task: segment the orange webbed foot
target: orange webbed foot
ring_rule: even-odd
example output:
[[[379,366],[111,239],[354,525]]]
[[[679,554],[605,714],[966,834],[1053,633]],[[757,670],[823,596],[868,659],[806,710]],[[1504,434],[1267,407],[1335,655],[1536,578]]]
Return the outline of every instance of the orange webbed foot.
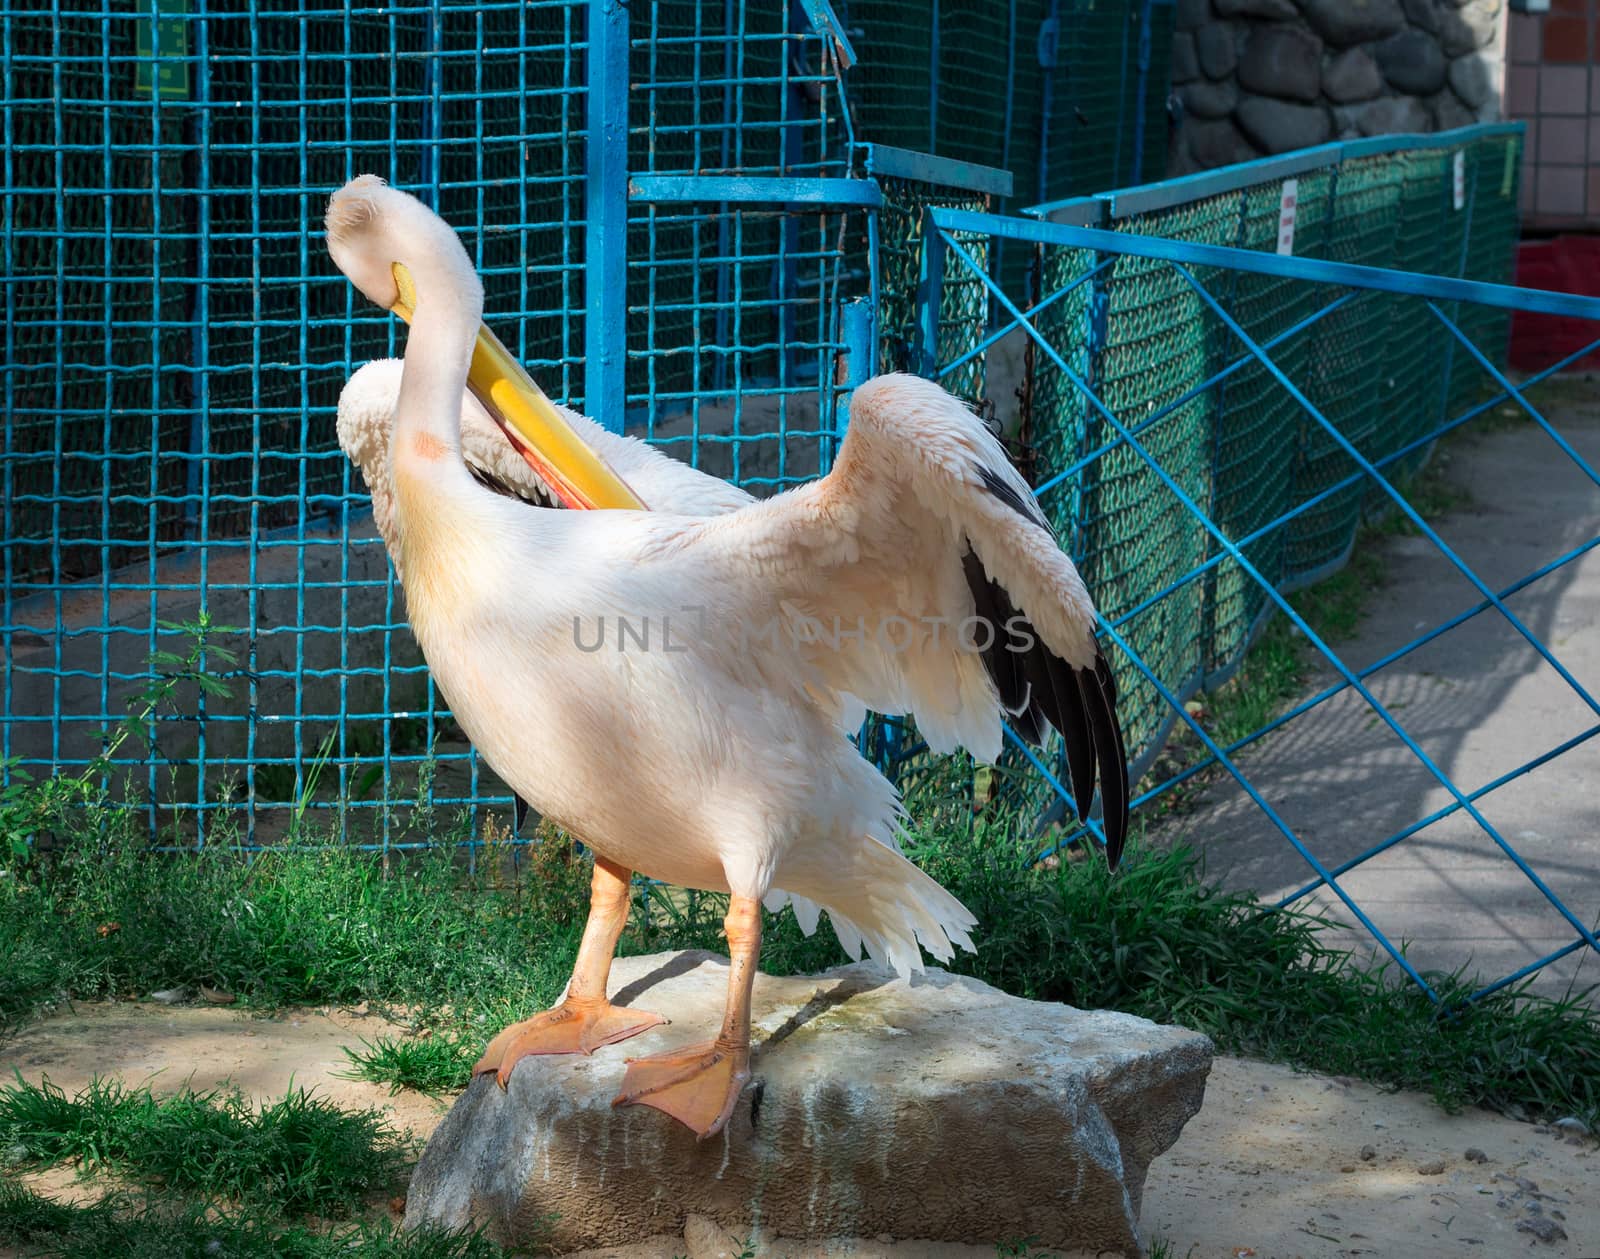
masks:
[[[643,1104],[659,1110],[688,1126],[701,1140],[721,1131],[730,1117],[740,1095],[750,1078],[748,1046],[731,1045],[719,1040],[629,1061],[621,1090],[613,1105]]]
[[[666,1022],[662,1016],[651,1012],[614,1006],[607,1002],[576,1002],[570,999],[552,1009],[506,1028],[493,1039],[473,1069],[474,1076],[495,1071],[500,1087],[506,1087],[512,1070],[520,1059],[528,1055],[580,1053],[587,1055],[604,1046],[622,1041]]]

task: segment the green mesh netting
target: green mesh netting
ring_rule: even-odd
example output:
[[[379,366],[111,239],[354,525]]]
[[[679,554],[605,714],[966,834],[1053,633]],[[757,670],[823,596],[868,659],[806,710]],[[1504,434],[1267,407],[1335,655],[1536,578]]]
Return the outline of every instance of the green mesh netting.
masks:
[[[923,210],[930,205],[983,212],[989,209],[989,199],[983,195],[906,179],[880,179],[883,195],[878,238],[879,302],[878,308],[879,366],[882,371],[923,371],[934,362],[948,365],[974,347],[985,333],[989,296],[980,278],[961,265],[948,266],[941,300],[937,347],[922,346],[917,293],[923,264]],[[976,356],[941,381],[952,392],[975,403],[983,397],[985,384],[983,355]],[[992,244],[987,236],[968,233],[955,238],[986,269]],[[922,362],[918,355],[932,351],[932,361]]]
[[[839,7],[860,59],[847,78],[857,138],[1008,169],[1014,175],[1013,195],[996,208],[1007,210],[1164,177],[1168,141],[1166,107],[1174,11],[1171,5],[1132,0],[1018,0],[1010,5],[954,0],[912,6],[890,0],[850,0]],[[1010,291],[1019,292],[1032,256],[1024,245],[996,242],[997,272]]]
[[[1164,262],[1121,256],[1102,279],[1045,308],[1037,328],[1231,541],[1262,535],[1243,551],[1267,581],[1285,591],[1318,579],[1345,562],[1364,508],[1379,504],[1369,483],[1333,492],[1283,526],[1274,522],[1358,471],[1356,464],[1262,364],[1252,358],[1165,416],[1160,411],[1248,353],[1244,344]],[[1180,696],[1225,679],[1272,611],[1264,590],[1234,559],[1195,572],[1219,550],[1147,465],[1121,444],[1059,367],[1043,354],[1034,357],[1031,430],[1040,483],[1068,474],[1042,498],[1108,620],[1137,611],[1120,630],[1167,687]],[[1197,267],[1194,275],[1255,342],[1266,346],[1275,364],[1366,457],[1379,460],[1413,444],[1481,395],[1485,375],[1418,299],[1368,293],[1290,333],[1338,295],[1323,286]],[[1358,158],[1299,175],[1295,255],[1502,282],[1508,274],[1517,233],[1516,187],[1519,135],[1477,137],[1465,146],[1467,197],[1459,210],[1453,202],[1453,149],[1425,149]],[[1281,180],[1114,222],[1119,231],[1259,250],[1277,248]],[[1136,771],[1150,764],[1174,717],[1144,675],[1117,661],[1124,731]],[[1053,247],[1038,251],[1043,293],[1052,294],[1088,273],[1097,260],[1083,250]],[[1502,357],[1508,320],[1499,312],[1477,306],[1461,311],[1462,329],[1492,362]],[[1427,455],[1423,447],[1391,463],[1385,475],[1403,480]],[[1097,338],[1091,290],[1104,305]]]

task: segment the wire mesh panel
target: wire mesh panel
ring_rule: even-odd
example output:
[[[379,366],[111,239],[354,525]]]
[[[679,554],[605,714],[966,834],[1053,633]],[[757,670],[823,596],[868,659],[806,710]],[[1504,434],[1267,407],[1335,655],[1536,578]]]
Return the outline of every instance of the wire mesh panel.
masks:
[[[140,773],[137,794],[168,838],[203,839],[208,816],[244,803],[257,839],[271,839],[305,803],[359,810],[411,795],[423,767],[436,776],[434,800],[449,806],[478,798],[477,768],[432,695],[366,508],[366,492],[334,440],[334,402],[354,366],[394,351],[394,319],[369,308],[327,261],[318,236],[327,193],[356,173],[375,172],[431,201],[459,229],[485,281],[489,318],[554,393],[570,393],[581,352],[582,6],[518,1],[439,11],[284,3],[107,7],[68,2],[46,15],[4,14],[8,315],[6,449],[4,757],[61,771],[87,764],[134,697],[182,657],[204,612],[208,642],[228,653],[197,662],[230,693],[206,694],[187,681],[143,717],[150,748],[123,746]]]
[[[1510,831],[1509,813],[1487,798],[1600,735],[1600,705],[1542,629],[1550,613],[1508,600],[1600,545],[1589,537],[1507,583],[1503,562],[1477,569],[1406,498],[1400,487],[1438,437],[1509,401],[1534,421],[1522,443],[1541,443],[1548,475],[1593,496],[1600,473],[1498,368],[1504,342],[1479,347],[1459,310],[1481,304],[1486,342],[1509,309],[1561,310],[1600,323],[1600,301],[1460,281],[1465,273],[1504,276],[1514,238],[1499,198],[1514,206],[1514,187],[1485,180],[1481,145],[1502,162],[1518,131],[1497,128],[1305,154],[1279,166],[1301,190],[1292,248],[1285,247],[1287,200],[1270,162],[1197,178],[1194,200],[1175,188],[1135,190],[1048,211],[1083,222],[1034,223],[939,209],[930,212],[950,266],[976,275],[1036,348],[1032,424],[1041,460],[1040,498],[1072,547],[1100,609],[1136,770],[1147,769],[1171,725],[1187,728],[1190,745],[1140,785],[1140,805],[1219,765],[1238,786],[1238,806],[1217,807],[1206,827],[1264,835],[1311,868],[1280,903],[1309,898],[1353,923],[1431,998],[1461,997],[1460,980],[1442,982],[1396,943],[1412,923],[1396,913],[1388,879],[1399,869],[1460,904],[1442,914],[1515,913],[1521,925],[1500,942],[1473,998],[1504,987],[1581,951],[1600,952],[1592,924],[1594,883],[1576,875],[1541,834]],[[1402,517],[1432,564],[1429,589],[1451,578],[1468,602],[1431,623],[1392,628],[1372,659],[1335,650],[1284,596],[1347,551],[1360,516],[1350,490]],[[1268,614],[1288,617],[1334,682],[1222,748],[1189,696],[1223,676]],[[1417,689],[1470,682],[1446,638],[1468,647],[1497,631],[1538,683],[1553,745],[1542,751],[1497,738],[1493,758],[1462,734],[1452,708]],[[987,232],[1037,244],[1042,284],[1031,308],[972,263],[958,238]],[[1334,539],[1324,513],[1318,555],[1285,544],[1300,517],[1337,499],[1348,531]],[[1432,272],[1347,265],[1361,248],[1407,251]],[[1059,801],[1056,817],[1071,808],[1058,758],[1029,758]],[[1362,822],[1301,827],[1297,811],[1319,807]],[[1497,887],[1492,906],[1454,877],[1467,853],[1473,880]],[[1384,371],[1368,390],[1358,389],[1353,357]],[[1298,737],[1261,751],[1252,745],[1293,723]],[[1493,931],[1484,923],[1445,934],[1480,941]],[[1348,778],[1381,759],[1389,778]],[[1431,203],[1435,230],[1423,233],[1413,219]],[[1458,391],[1453,373],[1470,363],[1475,383]],[[1433,947],[1427,966],[1465,964]],[[1459,764],[1487,774],[1482,782],[1457,778]],[[924,302],[939,301],[939,285],[924,277]],[[1338,316],[1359,310],[1378,333]],[[934,374],[954,375],[961,359],[938,364]],[[1491,727],[1501,714],[1477,711],[1474,720]],[[1472,199],[1490,193],[1482,218]],[[1117,230],[1099,228],[1098,208]]]
[[[10,768],[65,772],[92,762],[106,730],[161,673],[206,673],[230,693],[202,693],[190,675],[141,718],[150,745],[118,747],[154,826],[181,843],[204,841],[210,817],[242,808],[251,842],[270,842],[309,807],[340,809],[357,832],[388,843],[390,805],[415,797],[452,810],[510,804],[504,788],[484,773],[428,683],[358,475],[336,445],[335,402],[354,368],[398,350],[396,320],[367,306],[325,258],[319,221],[329,192],[365,171],[419,195],[458,230],[485,284],[486,318],[551,395],[587,407],[597,359],[622,364],[609,425],[633,424],[669,451],[765,494],[825,471],[838,438],[842,303],[872,293],[871,199],[817,200],[818,180],[859,180],[836,31],[795,3],[609,5],[601,30],[620,33],[620,88],[605,78],[613,49],[591,45],[598,8],[580,0],[484,0],[462,5],[315,5],[306,0],[143,0],[125,8],[65,0],[46,9],[3,12],[7,354],[4,450],[3,756]],[[785,179],[783,195],[625,196],[628,171],[642,178]],[[622,174],[596,198],[586,171],[619,135]],[[596,286],[590,262],[600,252],[622,260],[619,284]],[[212,654],[183,662],[204,618]],[[616,129],[590,134],[596,110]]]
[[[940,363],[966,356],[966,361],[946,383],[947,389],[975,403],[985,397],[984,358],[968,354],[982,337],[987,317],[988,295],[981,282],[971,275],[945,286],[933,336],[937,346],[927,346],[928,331],[923,325],[918,299],[925,261],[925,211],[934,205],[983,211],[990,208],[990,198],[984,194],[904,177],[881,178],[883,204],[878,216],[877,270],[879,295],[876,316],[880,342],[879,367],[886,371],[920,371],[923,357],[931,352]],[[985,236],[973,235],[960,238],[962,244],[986,267],[992,242]]]
[[[847,76],[859,139],[1005,168],[1015,176],[1014,194],[995,203],[1000,210],[1109,189],[1129,180],[1160,179],[1165,171],[1167,140],[1166,108],[1174,8],[1151,0],[1011,0],[1005,5],[958,0],[911,6],[889,0],[849,0],[837,5],[861,58]],[[1023,281],[1031,252],[997,240],[995,260],[1010,284]]]
[[[794,213],[780,208],[678,203],[635,207],[630,235],[635,241],[629,291],[628,402],[648,438],[679,458],[762,495],[812,479],[829,466],[835,433],[833,365],[845,348],[837,316],[850,256],[858,257],[865,226],[861,213]]]

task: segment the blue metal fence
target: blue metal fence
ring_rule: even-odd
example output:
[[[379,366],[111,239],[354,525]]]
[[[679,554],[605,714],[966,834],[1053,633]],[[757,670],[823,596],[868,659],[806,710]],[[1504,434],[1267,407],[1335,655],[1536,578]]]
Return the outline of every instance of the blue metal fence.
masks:
[[[1597,314],[1593,302],[1495,288],[1514,227],[1515,130],[1390,138],[1040,208],[1038,220],[985,213],[1054,183],[1070,150],[1097,161],[1127,131],[1107,181],[1137,173],[1156,131],[1126,113],[1162,80],[1165,5],[1106,5],[1132,38],[1104,89],[1062,77],[1094,50],[1075,26],[1066,54],[1054,2],[1014,0],[1003,33],[977,31],[1007,85],[1032,55],[1038,91],[998,97],[1001,171],[966,140],[973,101],[927,121],[939,157],[899,145],[874,103],[889,10],[869,5],[486,0],[468,5],[223,5],[212,0],[57,0],[46,10],[0,9],[0,214],[7,323],[0,600],[0,759],[33,772],[78,772],[203,611],[239,663],[202,659],[231,697],[184,685],[143,721],[151,750],[122,749],[135,800],[167,841],[271,843],[302,807],[340,811],[350,836],[390,845],[399,803],[509,812],[509,795],[478,764],[428,685],[358,479],[333,440],[333,403],[354,366],[396,350],[396,322],[365,307],[324,258],[317,225],[327,191],[367,169],[418,192],[459,228],[485,280],[489,318],[550,392],[761,494],[825,471],[844,424],[843,396],[877,365],[932,371],[975,402],[993,391],[991,352],[1013,325],[1034,343],[1023,414],[1046,506],[1065,524],[1109,618],[1142,769],[1185,712],[1179,700],[1220,680],[1290,587],[1341,562],[1362,506],[1446,432],[1485,410],[1477,379],[1519,400],[1496,370],[1506,308]],[[1325,862],[1277,811],[1265,811],[1317,876],[1302,896],[1452,812],[1479,818],[1482,796],[1596,733],[1592,729],[1468,791],[1448,782],[1452,802],[1350,861]],[[1590,543],[1497,590],[1387,659],[1435,640],[1589,549]],[[962,26],[968,15],[936,6],[920,56],[934,84]],[[1270,252],[1283,179],[1301,180],[1301,237],[1290,257]],[[1154,503],[1177,541],[1158,556],[1114,543]],[[1367,682],[1329,653],[1341,680],[1268,727],[1274,729]],[[914,737],[886,727],[873,749],[892,765],[914,753]],[[1016,750],[1040,794],[1057,784],[1059,765]],[[1253,452],[1288,430],[1293,459],[1259,467]],[[1243,779],[1235,754],[1265,731],[1208,753]],[[1465,162],[1464,211],[1448,201],[1456,161]],[[1566,952],[1594,943],[1574,911],[1559,907],[1578,935]],[[1130,571],[1160,579],[1135,594],[1121,587]]]
[[[1584,948],[1600,949],[1591,920],[1600,905],[1568,903],[1483,808],[1484,797],[1600,735],[1600,706],[1553,649],[1506,601],[1599,545],[1591,538],[1495,590],[1406,499],[1397,482],[1436,439],[1507,402],[1521,408],[1561,459],[1598,487],[1600,476],[1526,397],[1541,376],[1515,386],[1498,366],[1505,325],[1481,314],[1528,309],[1593,320],[1600,345],[1600,300],[1526,291],[1455,275],[1429,275],[1140,231],[1138,215],[1237,194],[1384,152],[1438,149],[1449,158],[1469,135],[1327,149],[1200,177],[1178,185],[1044,209],[1045,222],[933,208],[928,219],[942,246],[929,251],[930,301],[949,277],[981,280],[1005,314],[1005,327],[1026,334],[1064,396],[1047,422],[1077,427],[1080,458],[1039,486],[1045,509],[1074,534],[1079,562],[1091,575],[1130,538],[1147,535],[1151,511],[1176,511],[1189,546],[1173,572],[1146,570],[1132,583],[1111,579],[1096,586],[1122,694],[1149,693],[1163,716],[1129,743],[1147,767],[1174,722],[1187,729],[1205,753],[1178,773],[1148,779],[1134,803],[1143,807],[1208,768],[1221,766],[1313,875],[1279,902],[1287,906],[1321,890],[1332,895],[1404,973],[1434,1000],[1439,994],[1397,940],[1406,923],[1381,923],[1340,880],[1449,816],[1468,816],[1571,933],[1570,941],[1490,978],[1473,997],[1500,989]],[[1505,748],[1501,770],[1481,785],[1460,785],[1368,684],[1380,671],[1492,609],[1569,689],[1585,728],[1543,750]],[[1327,842],[1300,833],[1281,791],[1269,791],[1239,753],[1347,692],[1355,694],[1447,795],[1449,802],[1338,861],[1326,857]],[[1476,601],[1367,666],[1355,668],[1308,623],[1286,596],[1291,588],[1344,562],[1364,495],[1405,517],[1476,593]],[[1170,653],[1174,626],[1204,625],[1218,574],[1233,569],[1272,616],[1286,617],[1339,680],[1224,748],[1184,701],[1209,683],[1207,660]],[[1338,340],[1337,316],[1356,305],[1386,333],[1435,348],[1428,365],[1382,404],[1410,410],[1354,432],[1329,415],[1344,395],[1327,391],[1327,349]],[[1110,362],[1119,336],[1152,317],[1129,293],[1154,286],[1168,311],[1183,311],[1190,350],[1160,398],[1119,396]],[[1266,415],[1271,444],[1289,457],[1258,460],[1247,479],[1265,505],[1246,521],[1229,516],[1228,467],[1215,456],[1229,430]],[[1285,547],[1265,547],[1353,490],[1359,511],[1345,515],[1346,538],[1313,573],[1284,563]],[[1032,243],[1055,284],[1025,297],[1006,292],[968,248],[974,235]],[[1013,740],[1062,801],[1069,801],[1057,753],[1039,758]],[[1256,283],[1298,293],[1303,300],[1277,302],[1270,318],[1244,299]],[[1431,228],[1470,276],[1479,264],[1441,215]],[[1239,380],[1258,371],[1286,409],[1238,397]],[[1132,468],[1139,473],[1143,509],[1116,505],[1111,496]],[[1312,438],[1336,448],[1337,463],[1317,455],[1315,481],[1305,479]],[[939,357],[934,375],[949,376],[963,367],[962,357]],[[1411,322],[1393,323],[1382,311],[1402,301]],[[1117,219],[1128,214],[1136,230],[1107,230]],[[1452,190],[1453,204],[1464,211],[1465,190]],[[1080,526],[1098,518],[1108,522],[1097,532]],[[1516,132],[1474,130],[1478,138]]]
[[[509,808],[509,795],[481,769],[427,682],[357,476],[334,441],[334,402],[355,366],[397,351],[396,321],[366,306],[328,262],[319,237],[325,196],[353,175],[371,170],[416,193],[458,227],[485,282],[488,317],[551,394],[763,494],[825,470],[841,425],[836,392],[872,369],[880,191],[845,95],[853,41],[828,0],[773,4],[525,0],[410,5],[56,0],[47,6],[0,9],[0,230],[7,315],[0,560],[0,761],[31,773],[83,772],[167,652],[181,651],[202,611],[239,663],[201,662],[232,694],[205,694],[188,681],[143,722],[150,749],[125,743],[115,760],[156,828],[173,843],[205,843],[218,821],[242,823],[247,844],[273,842],[303,806],[341,811],[351,835],[391,843],[396,804],[422,796],[444,811]],[[901,217],[947,190],[969,207],[988,208],[994,171],[908,154],[894,168]]]

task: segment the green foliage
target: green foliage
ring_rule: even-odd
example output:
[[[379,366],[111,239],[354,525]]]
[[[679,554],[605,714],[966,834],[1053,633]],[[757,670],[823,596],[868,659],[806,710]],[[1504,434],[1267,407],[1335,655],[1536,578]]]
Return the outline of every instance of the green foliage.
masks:
[[[20,1079],[0,1092],[0,1145],[13,1161],[38,1167],[73,1161],[88,1171],[106,1171],[168,1189],[212,1198],[266,1202],[296,1214],[344,1215],[358,1206],[364,1195],[398,1185],[411,1148],[378,1111],[347,1112],[300,1089],[255,1109],[238,1092],[182,1092],[158,1099],[146,1088],[130,1088],[117,1081],[96,1080],[72,1099],[47,1080],[36,1086]]]
[[[139,1198],[114,1193],[90,1205],[68,1206],[35,1194],[16,1182],[0,1180],[0,1245],[16,1247],[23,1259],[252,1259],[505,1259],[506,1253],[479,1233],[447,1232],[428,1227],[408,1231],[388,1222],[360,1222],[327,1230],[285,1224],[278,1215],[255,1204],[244,1210],[233,1204],[155,1195]]]
[[[470,1077],[471,1068],[481,1053],[482,1043],[447,1032],[421,1039],[381,1036],[372,1041],[362,1040],[360,1048],[341,1047],[351,1066],[341,1077],[389,1085],[391,1093],[406,1089],[436,1096],[460,1089]]]

